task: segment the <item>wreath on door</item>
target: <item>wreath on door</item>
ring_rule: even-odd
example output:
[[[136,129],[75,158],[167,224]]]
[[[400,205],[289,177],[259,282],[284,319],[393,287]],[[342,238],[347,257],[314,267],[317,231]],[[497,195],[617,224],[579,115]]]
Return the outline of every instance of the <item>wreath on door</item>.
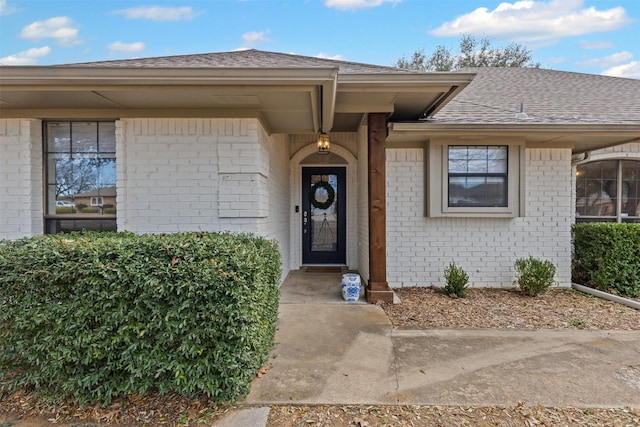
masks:
[[[309,198],[311,203],[315,208],[322,209],[328,209],[333,203],[335,199],[335,192],[332,186],[327,182],[322,180],[315,183],[310,189],[309,194]],[[318,201],[315,196],[316,196],[316,192],[319,188],[323,188],[327,193],[327,200],[323,202]]]

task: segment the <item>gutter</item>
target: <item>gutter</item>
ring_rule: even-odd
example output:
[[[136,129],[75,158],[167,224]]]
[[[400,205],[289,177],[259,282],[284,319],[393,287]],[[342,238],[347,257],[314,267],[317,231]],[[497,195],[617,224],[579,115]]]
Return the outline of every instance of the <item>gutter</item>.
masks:
[[[621,297],[578,284],[572,283],[572,288],[573,288],[581,292],[589,294],[598,297],[611,301],[624,305],[628,306],[637,310],[640,310],[640,302]]]
[[[572,155],[572,159],[571,163],[573,167],[574,166],[589,162],[591,158],[592,152],[593,151],[585,151],[587,152],[577,154],[573,156]],[[573,158],[579,156],[582,155],[582,158],[577,158]]]
[[[583,134],[591,136],[608,135],[612,133],[617,133],[628,134],[633,137],[628,142],[633,142],[638,141],[637,135],[640,130],[640,124],[614,124],[610,123],[604,124],[564,124],[560,123],[554,124],[526,123],[527,124],[509,123],[476,124],[470,123],[439,123],[427,121],[419,122],[395,122],[391,124],[394,131],[399,132],[421,133],[456,134],[461,132],[470,131],[477,133],[485,132],[498,133],[521,134],[527,134],[533,132],[560,132],[570,133],[574,135],[581,135]]]
[[[230,68],[214,67],[192,68],[134,68],[72,67],[4,66],[0,67],[1,85],[4,90],[41,88],[50,89],[57,87],[81,87],[140,85],[160,85],[173,86],[215,84],[230,84],[263,86],[276,85],[296,85],[323,84],[329,81],[337,84],[338,68],[334,67],[314,68],[273,68],[269,69],[257,68]]]

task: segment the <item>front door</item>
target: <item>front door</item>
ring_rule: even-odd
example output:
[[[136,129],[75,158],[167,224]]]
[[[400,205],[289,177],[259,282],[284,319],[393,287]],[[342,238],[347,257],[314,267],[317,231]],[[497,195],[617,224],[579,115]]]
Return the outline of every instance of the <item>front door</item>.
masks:
[[[303,264],[346,264],[346,259],[346,171],[344,167],[304,167],[302,171],[302,208]]]

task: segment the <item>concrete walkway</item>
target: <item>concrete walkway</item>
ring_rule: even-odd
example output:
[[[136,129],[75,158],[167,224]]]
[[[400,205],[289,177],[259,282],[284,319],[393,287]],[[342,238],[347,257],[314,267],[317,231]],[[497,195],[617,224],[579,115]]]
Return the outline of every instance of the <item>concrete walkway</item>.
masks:
[[[287,404],[392,404],[425,405],[514,405],[520,402],[550,406],[606,407],[640,406],[640,333],[636,331],[541,330],[535,331],[491,330],[394,330],[381,307],[364,303],[345,303],[340,296],[340,274],[308,273],[295,271],[283,284],[276,344],[270,355],[271,370],[253,382],[251,392],[243,402],[252,405]]]
[[[271,404],[349,404],[458,405],[481,406],[486,405],[513,406],[521,402],[530,405],[588,407],[640,407],[640,331],[534,330],[411,330],[393,329],[382,308],[363,302],[345,303],[340,294],[341,275],[337,273],[308,273],[294,270],[282,285],[276,345],[270,353],[271,370],[252,382],[250,394],[238,403],[250,405],[215,423],[215,427],[265,427]]]

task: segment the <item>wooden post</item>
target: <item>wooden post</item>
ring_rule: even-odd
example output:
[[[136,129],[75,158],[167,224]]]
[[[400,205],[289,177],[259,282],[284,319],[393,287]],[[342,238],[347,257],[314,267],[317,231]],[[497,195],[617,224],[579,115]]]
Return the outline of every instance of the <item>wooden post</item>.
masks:
[[[369,244],[369,280],[365,290],[366,299],[369,303],[386,302],[393,302],[393,292],[387,283],[386,270],[386,160],[385,147],[387,132],[386,113],[369,113],[368,118],[368,194]]]

